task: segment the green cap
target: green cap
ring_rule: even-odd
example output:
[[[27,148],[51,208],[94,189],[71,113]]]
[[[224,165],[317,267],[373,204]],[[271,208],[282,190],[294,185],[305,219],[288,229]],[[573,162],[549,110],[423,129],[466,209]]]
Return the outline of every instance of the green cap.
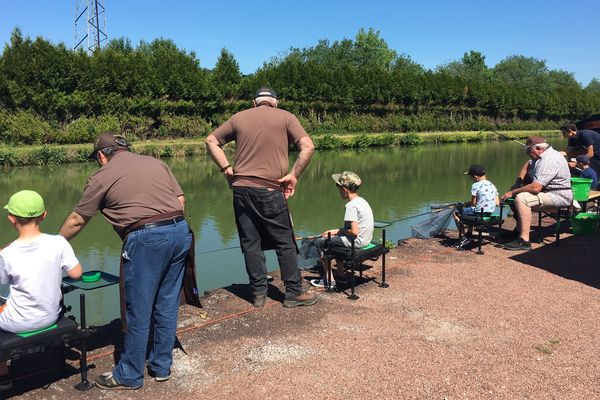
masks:
[[[361,179],[356,173],[349,171],[345,171],[340,174],[332,174],[332,178],[336,183],[336,184],[340,186],[345,187],[353,191],[357,190],[361,184]]]
[[[11,214],[15,216],[27,218],[31,218],[41,216],[45,211],[45,207],[43,199],[37,192],[30,190],[22,190],[12,195],[7,203],[4,207]]]

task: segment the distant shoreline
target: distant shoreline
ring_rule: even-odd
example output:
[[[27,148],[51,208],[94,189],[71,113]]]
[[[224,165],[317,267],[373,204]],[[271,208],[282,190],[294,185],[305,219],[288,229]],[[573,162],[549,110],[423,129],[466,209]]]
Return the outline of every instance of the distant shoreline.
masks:
[[[501,140],[522,139],[534,135],[539,135],[547,137],[559,136],[560,132],[556,130],[533,130],[529,131],[507,131],[501,132],[511,139],[504,138],[491,131],[431,132],[407,133],[386,132],[382,133],[323,134],[311,136],[318,150],[326,150],[377,147],[400,147],[427,144],[455,143],[464,142],[481,142]],[[62,164],[86,161],[91,149],[91,144],[66,144],[68,145],[10,146],[0,146],[0,165],[4,167]],[[197,139],[173,139],[138,141],[132,142],[132,150],[137,153],[153,156],[159,158],[178,158],[200,156],[207,155],[203,137]],[[226,146],[231,150],[233,146]]]

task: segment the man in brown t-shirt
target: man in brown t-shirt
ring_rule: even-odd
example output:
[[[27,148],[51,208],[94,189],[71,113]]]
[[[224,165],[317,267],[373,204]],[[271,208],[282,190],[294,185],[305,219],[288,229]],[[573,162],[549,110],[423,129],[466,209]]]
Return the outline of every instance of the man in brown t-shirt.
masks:
[[[113,371],[100,375],[96,380],[96,386],[105,389],[136,389],[142,386],[143,381],[150,321],[154,322],[154,339],[148,366],[149,371],[159,382],[169,378],[174,344],[180,291],[184,275],[184,267],[193,237],[183,216],[185,198],[181,188],[166,164],[154,158],[135,154],[129,151],[127,142],[124,137],[107,132],[100,135],[96,141],[92,155],[102,167],[89,178],[82,196],[74,211],[68,216],[58,232],[70,241],[99,210],[124,240],[122,256],[122,278],[125,290],[125,316],[126,328],[123,351],[119,362]]]
[[[267,272],[263,250],[275,250],[281,270],[281,276],[286,288],[284,307],[292,307],[315,304],[318,296],[303,291],[301,275],[297,266],[297,250],[286,199],[294,194],[297,181],[312,157],[314,145],[297,118],[291,113],[277,108],[277,96],[271,88],[262,88],[257,91],[253,103],[255,107],[236,114],[209,135],[205,140],[209,153],[233,189],[233,204],[241,246],[254,298],[254,306],[260,307],[265,304],[267,292]],[[235,140],[236,146],[233,169],[221,146]],[[288,148],[293,144],[299,148],[298,158],[288,174]]]

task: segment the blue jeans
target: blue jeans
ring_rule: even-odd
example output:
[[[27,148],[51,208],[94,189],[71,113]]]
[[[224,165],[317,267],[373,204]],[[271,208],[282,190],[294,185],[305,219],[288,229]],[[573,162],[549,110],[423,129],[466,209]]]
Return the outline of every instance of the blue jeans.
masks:
[[[281,277],[286,289],[285,297],[289,299],[297,296],[302,293],[302,279],[297,263],[297,250],[294,236],[290,221],[289,212],[283,193],[279,191],[270,191],[263,188],[233,187],[233,204],[241,247],[244,255],[245,263],[250,285],[255,296],[267,294],[267,271],[263,250],[275,250],[281,271]]]
[[[139,386],[143,384],[145,362],[151,319],[154,324],[154,336],[152,350],[148,358],[150,368],[157,376],[162,377],[169,375],[172,362],[172,352],[175,342],[179,297],[184,274],[184,268],[188,252],[191,245],[191,236],[186,220],[173,224],[135,231],[129,234],[124,245],[123,257],[124,263],[127,330],[124,339],[124,348],[119,362],[113,372],[113,376],[117,381],[126,386]]]

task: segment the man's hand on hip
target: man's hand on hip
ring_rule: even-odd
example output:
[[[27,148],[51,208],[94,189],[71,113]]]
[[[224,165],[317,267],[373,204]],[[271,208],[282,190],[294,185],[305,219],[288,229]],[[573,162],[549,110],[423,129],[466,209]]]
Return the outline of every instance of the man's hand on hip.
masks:
[[[278,180],[282,185],[284,189],[284,195],[286,199],[292,197],[295,192],[295,187],[297,183],[297,178],[294,174],[290,173],[279,179]]]

